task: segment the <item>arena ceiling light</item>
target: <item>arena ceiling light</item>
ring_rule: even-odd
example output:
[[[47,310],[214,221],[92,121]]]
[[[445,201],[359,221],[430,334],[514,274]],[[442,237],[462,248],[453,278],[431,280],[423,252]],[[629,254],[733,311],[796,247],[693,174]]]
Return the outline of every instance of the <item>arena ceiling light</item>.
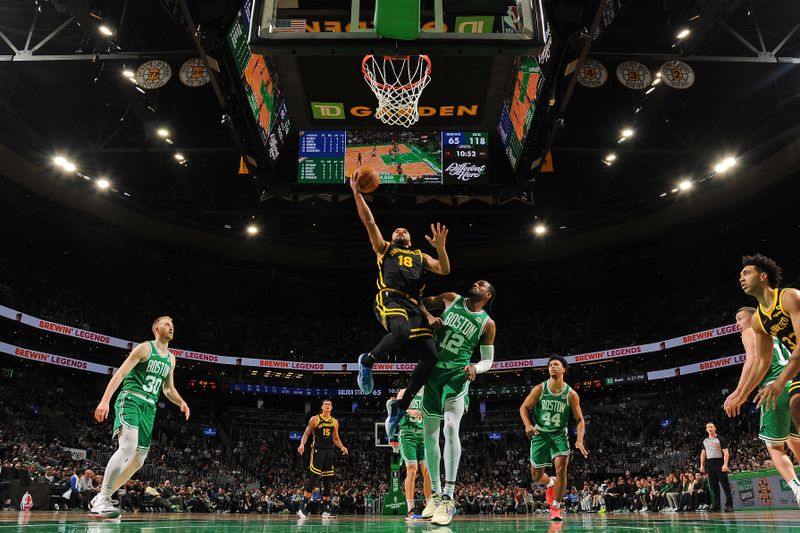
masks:
[[[102,35],[107,36],[113,36],[114,32],[113,31],[109,26],[105,24],[101,24],[98,28],[98,29]]]
[[[692,182],[689,180],[683,180],[678,184],[678,188],[682,191],[686,191],[690,190],[693,186]]]
[[[728,156],[724,159],[716,164],[714,168],[715,172],[720,173],[724,173],[737,164],[737,160],[733,157]]]
[[[257,235],[259,233],[259,229],[257,225],[253,224],[251,224],[246,227],[246,233],[251,236]]]
[[[168,129],[164,128],[159,128],[157,131],[158,136],[163,138],[167,138],[168,137],[170,133]]]
[[[645,90],[645,94],[650,94],[654,91],[656,87],[655,86],[651,86],[646,92]]]
[[[547,229],[545,225],[540,223],[541,224],[536,224],[533,229],[534,233],[537,235],[542,235],[546,233]]]
[[[683,28],[676,36],[676,38],[680,40],[685,38],[689,36],[691,31],[687,28]]]
[[[617,159],[617,157],[615,153],[609,153],[604,157],[603,162],[605,164],[609,166]]]
[[[624,128],[621,132],[621,136],[626,139],[633,136],[634,135],[634,131],[633,129],[628,127],[629,128]]]
[[[77,166],[72,162],[68,160],[62,156],[57,156],[52,160],[56,165],[69,172],[73,172],[77,170]]]
[[[127,69],[123,69],[122,73],[124,77],[133,80],[131,81],[135,81],[135,73],[131,70]]]
[[[181,162],[185,161],[186,158],[179,152],[174,154],[174,157],[177,161]]]
[[[109,188],[111,184],[110,183],[107,179],[103,178],[96,180],[96,184],[99,189],[104,190],[108,189]]]

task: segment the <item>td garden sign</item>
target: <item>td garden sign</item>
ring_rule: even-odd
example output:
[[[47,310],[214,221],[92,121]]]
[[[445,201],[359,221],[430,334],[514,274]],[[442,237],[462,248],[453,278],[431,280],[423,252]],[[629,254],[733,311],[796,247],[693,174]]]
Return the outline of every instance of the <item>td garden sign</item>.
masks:
[[[354,117],[359,118],[372,116],[375,111],[374,107],[359,105],[346,107],[344,103],[338,102],[310,102],[312,115],[314,119],[323,120],[341,120]],[[475,117],[479,116],[479,104],[473,104],[471,105],[443,105],[435,107],[431,106],[419,106],[419,115],[423,117]]]

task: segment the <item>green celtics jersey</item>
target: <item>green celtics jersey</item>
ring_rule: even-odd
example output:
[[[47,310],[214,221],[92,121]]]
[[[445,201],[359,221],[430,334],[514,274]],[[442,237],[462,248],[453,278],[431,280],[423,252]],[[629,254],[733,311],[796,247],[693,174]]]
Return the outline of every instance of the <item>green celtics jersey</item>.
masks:
[[[172,364],[171,358],[168,352],[166,357],[161,355],[158,351],[153,341],[149,341],[150,355],[147,359],[138,363],[123,380],[121,391],[129,391],[133,394],[142,398],[151,403],[155,404],[159,397],[163,382],[168,377]]]
[[[533,408],[533,413],[534,423],[537,430],[542,433],[551,433],[562,432],[566,435],[570,416],[569,399],[570,387],[565,383],[563,389],[557,393],[553,393],[550,389],[549,384],[549,380],[542,383],[542,392],[539,399]]]
[[[469,364],[474,350],[479,343],[485,324],[490,317],[485,311],[473,312],[466,307],[467,300],[461,296],[457,296],[455,300],[444,310],[441,316],[444,326],[436,331],[434,339],[439,357],[439,366],[450,368],[460,365],[465,366]]]
[[[409,415],[403,417],[399,427],[401,431],[421,431],[423,428],[423,421],[421,416],[407,416]],[[423,409],[423,393],[424,389],[421,389],[413,398],[408,408],[410,410],[415,410],[421,413]],[[387,411],[392,400],[386,401]]]
[[[779,376],[784,368],[788,363],[791,353],[781,341],[776,337],[772,337],[773,345],[773,350],[771,362],[769,369],[766,375],[759,385],[759,389],[776,380]]]

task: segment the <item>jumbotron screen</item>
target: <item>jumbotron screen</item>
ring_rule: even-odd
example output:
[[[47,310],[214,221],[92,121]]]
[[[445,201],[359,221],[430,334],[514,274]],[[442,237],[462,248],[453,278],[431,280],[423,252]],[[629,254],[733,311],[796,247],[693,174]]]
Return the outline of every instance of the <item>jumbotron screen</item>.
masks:
[[[489,136],[487,132],[452,132],[448,131],[416,132],[390,132],[328,130],[324,131],[300,131],[299,143],[298,183],[331,184],[342,184],[361,166],[370,166],[378,173],[382,184],[483,184],[489,181],[488,163],[489,145]]]

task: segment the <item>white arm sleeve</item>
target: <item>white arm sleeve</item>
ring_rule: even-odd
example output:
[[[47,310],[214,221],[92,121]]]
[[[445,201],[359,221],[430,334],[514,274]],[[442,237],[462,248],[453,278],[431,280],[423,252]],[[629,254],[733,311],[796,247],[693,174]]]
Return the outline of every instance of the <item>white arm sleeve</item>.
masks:
[[[481,357],[481,361],[475,364],[476,373],[478,374],[487,372],[491,368],[493,364],[494,354],[494,345],[481,345],[480,348]]]

